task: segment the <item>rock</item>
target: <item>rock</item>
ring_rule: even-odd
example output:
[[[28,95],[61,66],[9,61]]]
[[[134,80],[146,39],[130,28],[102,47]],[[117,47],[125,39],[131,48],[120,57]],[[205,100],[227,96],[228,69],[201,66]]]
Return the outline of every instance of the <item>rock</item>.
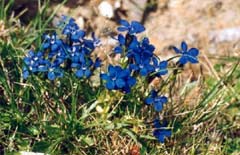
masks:
[[[211,31],[209,34],[209,36],[210,40],[216,43],[228,41],[230,42],[231,41],[235,41],[240,40],[240,27],[236,27],[232,28],[226,28],[221,30]]]
[[[20,155],[48,155],[43,153],[32,152],[20,151]]]
[[[78,17],[76,20],[77,25],[82,29],[84,29],[84,21],[83,17]]]
[[[114,14],[114,10],[112,5],[108,2],[106,1],[102,1],[99,5],[98,7],[99,11],[100,14],[105,17],[109,18],[113,18]]]

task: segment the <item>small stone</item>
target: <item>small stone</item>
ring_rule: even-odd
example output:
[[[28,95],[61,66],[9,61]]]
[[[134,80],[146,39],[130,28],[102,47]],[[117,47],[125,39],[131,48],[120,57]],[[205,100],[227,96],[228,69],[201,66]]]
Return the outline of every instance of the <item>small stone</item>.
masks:
[[[78,17],[76,20],[77,25],[82,29],[84,29],[84,21],[83,17]]]
[[[99,113],[103,113],[104,111],[102,107],[98,105],[96,107],[96,111]]]
[[[47,155],[47,154],[35,152],[32,152],[20,151],[20,155]]]
[[[114,16],[114,12],[113,7],[109,2],[105,1],[104,1],[100,3],[98,7],[99,11],[99,13],[103,16],[108,18],[112,18]]]
[[[121,7],[121,2],[122,1],[118,0],[114,3],[114,8],[117,9]]]
[[[216,43],[225,42],[237,41],[240,40],[240,27],[236,27],[232,28],[226,28],[221,30],[211,31],[209,34],[209,36],[210,40]]]

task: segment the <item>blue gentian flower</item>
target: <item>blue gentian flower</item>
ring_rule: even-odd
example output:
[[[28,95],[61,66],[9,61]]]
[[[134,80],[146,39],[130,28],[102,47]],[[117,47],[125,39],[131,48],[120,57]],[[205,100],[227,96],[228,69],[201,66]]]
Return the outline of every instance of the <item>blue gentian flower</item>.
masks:
[[[84,53],[88,55],[95,49],[94,41],[89,39],[85,39],[81,42],[81,46],[83,53]]]
[[[80,42],[85,36],[85,31],[81,30],[77,30],[79,31],[75,31],[71,33],[71,41],[74,42]]]
[[[28,71],[27,67],[24,66],[23,69],[22,73],[23,75],[23,79],[27,79],[27,78],[29,75],[29,69]]]
[[[159,77],[168,73],[167,66],[168,66],[168,62],[166,61],[160,61],[162,62],[159,61],[155,58],[151,59],[153,60],[153,64],[155,69],[155,71],[154,71],[156,76]]]
[[[101,79],[105,80],[106,81],[106,85],[105,85],[107,89],[111,90],[115,89],[116,90],[121,90],[126,91],[127,94],[129,92],[129,88],[136,84],[136,79],[131,76],[130,75],[130,71],[127,69],[123,69],[119,66],[115,66],[109,65],[108,69],[108,73],[106,74],[101,74]]]
[[[63,18],[63,22],[68,23],[66,24],[65,24],[63,29],[62,34],[69,36],[73,33],[74,33],[79,30],[79,26],[78,26],[73,18],[69,18],[69,20],[65,15],[65,18]]]
[[[98,68],[101,67],[102,60],[101,59],[97,57],[94,64],[94,68]]]
[[[63,43],[62,40],[59,39],[56,33],[54,33],[50,36],[51,35],[43,35],[43,41],[44,39],[42,46],[43,49],[45,50],[49,48],[51,49],[51,51],[49,55],[49,57],[53,57],[54,56],[56,51],[61,47]]]
[[[143,40],[139,42],[136,37],[133,37],[133,38],[127,50],[128,54],[127,52],[127,57],[129,58],[133,58],[136,63],[139,63],[143,58],[143,60],[152,58],[154,54],[153,53],[155,49],[155,47],[149,43],[149,39],[148,38],[144,38]]]
[[[150,96],[149,97],[145,99],[145,103],[149,105],[153,104],[154,108],[157,112],[160,112],[163,108],[163,104],[167,103],[168,101],[167,97],[163,96],[158,96],[157,91],[153,90],[150,92]]]
[[[65,20],[66,23],[67,21],[68,20],[68,22],[64,27],[62,33],[62,34],[67,35],[70,39],[71,42],[80,42],[85,36],[86,32],[80,29],[73,18],[70,18],[69,21],[68,18],[64,17],[63,20]]]
[[[129,31],[127,32],[131,35],[143,32],[144,30],[145,32],[145,29],[143,25],[136,21],[132,21],[131,24],[127,21],[125,20],[120,20],[120,24],[121,26],[116,29],[121,32],[125,31]]]
[[[53,62],[55,66],[59,66],[64,63],[64,62],[68,57],[68,55],[64,48],[60,48],[56,53],[55,60]],[[65,48],[67,48],[66,46]]]
[[[149,39],[148,38],[144,38],[141,42],[137,41],[137,37],[133,37],[133,39],[129,46],[127,50],[127,57],[131,60],[132,60],[129,66],[130,69],[133,70],[137,71],[143,76],[147,76],[149,73],[154,72],[155,69],[153,64],[152,61],[153,57],[154,59],[154,55],[153,53],[155,49],[155,47],[149,43]]]
[[[49,67],[48,73],[47,77],[48,75],[48,79],[52,81],[59,77],[61,77],[59,78],[63,77],[63,71],[58,67],[51,65],[53,66]]]
[[[114,48],[114,53],[116,54],[124,52],[123,51],[123,49],[125,45],[125,37],[121,34],[119,34],[117,39],[119,44],[119,45]]]
[[[89,60],[84,63],[81,63],[79,67],[78,68],[78,69],[75,74],[76,74],[76,76],[80,78],[84,77],[89,78],[91,74],[90,68],[93,63],[92,62],[90,58]]]
[[[30,71],[34,73],[34,72],[38,72],[39,70],[39,66],[40,66],[44,63],[43,58],[43,54],[44,53],[40,52],[35,53],[35,52],[31,50],[27,53],[29,54],[24,58],[24,62],[27,67]]]
[[[198,63],[198,61],[197,57],[199,54],[199,50],[196,48],[192,48],[188,50],[188,46],[187,46],[186,42],[183,41],[181,44],[181,49],[176,48],[175,46],[173,47],[174,51],[178,54],[181,54],[182,55],[180,59],[179,60],[179,64],[183,65],[187,63],[187,62],[194,63]]]
[[[131,70],[134,70],[139,72],[141,76],[146,76],[150,73],[154,71],[154,66],[150,64],[150,59],[146,58],[148,59],[144,59],[143,57],[138,59],[140,60],[139,61],[141,62],[137,62],[134,64],[130,64],[129,67]]]
[[[155,128],[153,132],[153,134],[157,139],[160,143],[164,143],[165,137],[171,137],[171,131],[170,129],[166,129],[167,125],[167,122],[163,122],[163,124],[160,123],[159,119],[155,119],[153,123],[154,128]]]
[[[94,31],[92,34],[92,38],[94,47],[102,46],[101,45],[101,40],[95,36],[95,35]]]

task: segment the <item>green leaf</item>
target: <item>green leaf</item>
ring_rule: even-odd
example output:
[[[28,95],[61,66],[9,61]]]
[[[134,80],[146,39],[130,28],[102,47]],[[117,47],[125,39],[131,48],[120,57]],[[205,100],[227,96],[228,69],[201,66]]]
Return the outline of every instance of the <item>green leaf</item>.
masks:
[[[95,145],[94,144],[94,140],[91,138],[87,136],[81,136],[83,137],[82,142],[83,142],[89,146]]]
[[[124,133],[130,136],[135,142],[135,143],[139,143],[138,142],[136,135],[133,133],[134,132],[128,129],[124,128],[122,131],[122,133]]]
[[[47,141],[39,141],[41,142],[36,142],[33,146],[33,152],[45,152],[43,153],[47,152],[48,148],[50,147],[51,143]]]
[[[53,137],[57,137],[62,135],[62,133],[60,127],[56,125],[47,125],[46,127],[45,125],[45,129],[46,131],[48,136]]]

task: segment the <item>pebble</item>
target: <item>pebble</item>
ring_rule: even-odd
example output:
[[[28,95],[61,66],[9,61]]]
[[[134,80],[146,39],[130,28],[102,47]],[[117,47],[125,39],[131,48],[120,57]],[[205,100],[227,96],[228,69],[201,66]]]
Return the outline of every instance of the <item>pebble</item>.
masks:
[[[20,155],[48,155],[43,153],[32,152],[20,151]]]
[[[210,40],[216,43],[228,41],[230,42],[231,41],[235,41],[240,40],[240,27],[235,27],[233,28],[227,28],[219,30],[213,31],[209,33]]]
[[[113,18],[114,14],[114,10],[112,5],[108,2],[106,1],[102,1],[99,5],[98,7],[99,11],[100,14],[105,17],[109,18]]]

